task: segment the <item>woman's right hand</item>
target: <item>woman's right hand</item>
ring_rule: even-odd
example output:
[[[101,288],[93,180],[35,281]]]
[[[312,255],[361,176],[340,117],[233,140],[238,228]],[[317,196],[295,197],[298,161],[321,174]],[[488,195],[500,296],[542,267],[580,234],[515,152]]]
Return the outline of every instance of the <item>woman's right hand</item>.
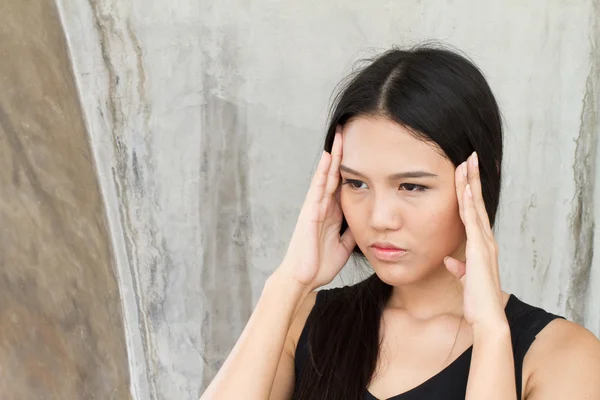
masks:
[[[349,228],[340,237],[340,230],[343,216],[341,208],[336,196],[340,178],[339,168],[342,157],[342,128],[338,126],[336,132],[331,154],[324,151],[316,171],[312,179],[305,201],[303,205],[282,266],[290,270],[286,271],[297,281],[312,290],[331,282],[347,262],[356,244]]]

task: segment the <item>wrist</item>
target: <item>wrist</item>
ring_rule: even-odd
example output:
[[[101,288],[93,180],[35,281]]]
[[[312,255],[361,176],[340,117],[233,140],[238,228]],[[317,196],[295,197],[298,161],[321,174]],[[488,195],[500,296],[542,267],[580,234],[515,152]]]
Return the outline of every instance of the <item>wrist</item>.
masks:
[[[497,343],[507,340],[505,339],[511,340],[511,336],[510,327],[505,317],[496,321],[492,321],[485,323],[479,323],[472,326],[473,337],[474,343],[489,342]]]
[[[291,267],[286,264],[282,264],[268,277],[265,286],[277,288],[290,294],[297,295],[303,298],[314,289],[307,285],[303,284],[294,278],[292,265]]]

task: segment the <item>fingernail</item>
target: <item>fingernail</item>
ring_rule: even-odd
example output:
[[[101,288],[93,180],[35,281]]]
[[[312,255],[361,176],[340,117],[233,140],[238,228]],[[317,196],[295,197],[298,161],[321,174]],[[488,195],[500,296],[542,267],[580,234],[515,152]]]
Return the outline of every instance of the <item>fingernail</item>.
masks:
[[[462,176],[467,177],[467,162],[463,162],[461,165]]]
[[[478,157],[476,152],[474,152],[473,155],[473,163],[474,167],[478,167]]]
[[[443,262],[446,263],[447,263],[447,261],[451,258],[447,256],[445,258],[444,256]]]
[[[466,189],[466,191],[469,197],[472,198],[472,192],[470,186],[470,184],[467,184]]]

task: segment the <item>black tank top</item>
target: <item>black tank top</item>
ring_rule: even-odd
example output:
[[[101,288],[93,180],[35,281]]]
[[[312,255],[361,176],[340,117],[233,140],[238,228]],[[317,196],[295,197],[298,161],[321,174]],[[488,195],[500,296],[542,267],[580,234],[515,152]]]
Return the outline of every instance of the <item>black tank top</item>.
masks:
[[[507,303],[505,311],[510,328],[514,358],[517,395],[517,399],[521,400],[522,370],[524,357],[539,332],[552,320],[563,317],[555,315],[521,301],[515,296],[511,294]],[[461,400],[465,399],[469,371],[472,352],[472,345],[454,361],[441,371],[421,384],[408,391],[389,398],[387,400],[435,400],[439,399],[450,400]],[[299,339],[295,354],[296,388],[298,384],[298,378],[302,369],[308,358],[308,331],[309,327],[305,325]],[[335,295],[340,289],[323,289],[317,293],[316,302],[311,313],[329,297]],[[364,388],[363,400],[379,400]]]

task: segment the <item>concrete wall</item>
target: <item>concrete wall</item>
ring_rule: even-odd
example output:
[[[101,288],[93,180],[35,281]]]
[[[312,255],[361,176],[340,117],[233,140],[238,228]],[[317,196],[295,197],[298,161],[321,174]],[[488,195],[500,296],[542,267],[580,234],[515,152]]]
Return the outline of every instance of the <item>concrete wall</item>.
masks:
[[[393,44],[411,44],[435,38],[464,50],[484,70],[500,102],[506,121],[505,183],[497,232],[504,287],[523,299],[574,319],[600,335],[600,261],[592,256],[600,236],[594,233],[600,204],[594,192],[600,178],[596,161],[599,130],[600,9],[599,0],[493,1],[460,0],[431,2],[407,1],[288,2],[227,0],[216,2],[127,0],[57,0],[85,119],[102,197],[113,251],[113,260],[120,293],[133,399],[196,399],[207,385],[237,339],[257,299],[267,276],[277,267],[283,255],[319,153],[331,91],[358,58],[371,56]],[[350,267],[334,285],[356,279]]]

